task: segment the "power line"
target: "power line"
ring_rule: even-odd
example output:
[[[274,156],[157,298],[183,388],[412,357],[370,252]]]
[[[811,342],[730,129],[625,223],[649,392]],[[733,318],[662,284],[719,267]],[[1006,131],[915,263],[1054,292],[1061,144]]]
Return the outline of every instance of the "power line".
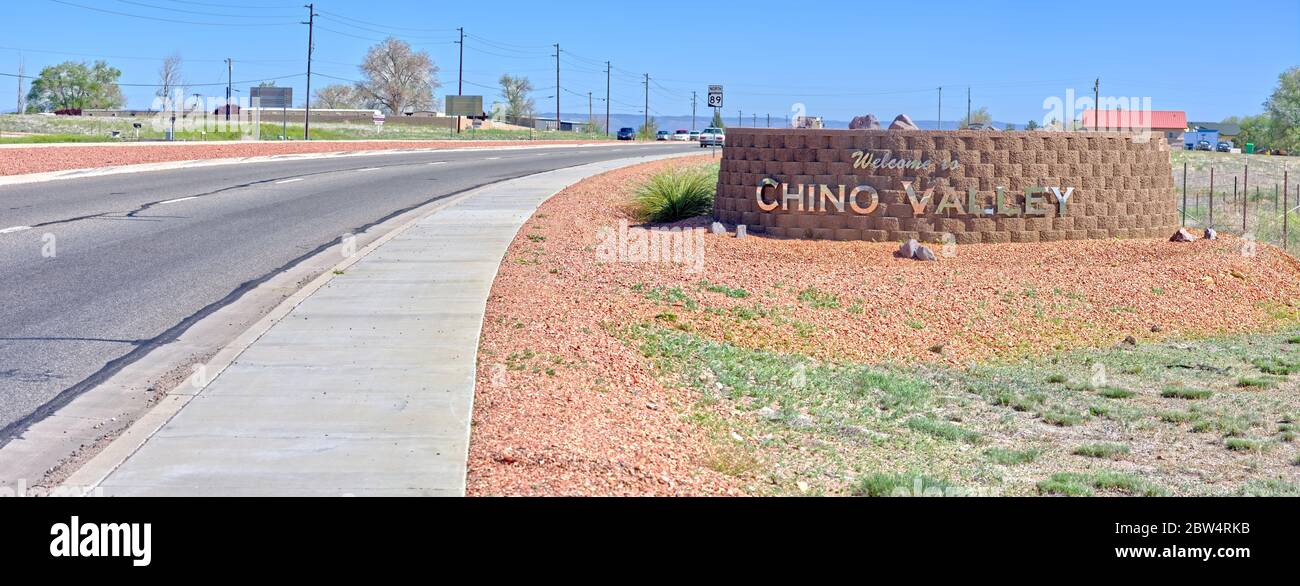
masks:
[[[335,19],[349,21],[363,25],[385,29],[408,30],[418,32],[453,32],[457,29],[434,29],[428,28],[406,27],[370,22],[327,11],[321,10],[319,13]],[[388,32],[386,30],[378,32]]]
[[[186,24],[206,26],[249,27],[265,27],[282,26],[293,24],[288,22],[268,23],[227,23],[194,21],[148,16],[83,5],[63,0],[46,0],[50,2],[96,12],[139,19],[178,24]]]
[[[277,81],[307,76],[305,74],[300,73],[287,75],[248,80],[229,82],[234,85],[258,83],[270,81]],[[188,88],[207,87],[224,87],[229,84],[224,81],[215,83],[187,83],[183,85]],[[121,87],[159,88],[164,86],[160,84],[126,83],[115,83],[114,85]],[[17,78],[17,74],[12,73],[0,72],[0,76],[6,77]],[[24,76],[28,79],[33,79],[33,76]],[[323,74],[314,73],[315,77]]]
[[[276,15],[258,15],[217,13],[201,11],[195,11],[168,7],[145,3],[132,0],[116,0],[119,2],[125,4],[160,10],[164,10],[187,14],[206,16],[215,16],[233,18],[266,18],[271,17],[278,18],[280,17],[289,18],[293,16],[274,14]]]

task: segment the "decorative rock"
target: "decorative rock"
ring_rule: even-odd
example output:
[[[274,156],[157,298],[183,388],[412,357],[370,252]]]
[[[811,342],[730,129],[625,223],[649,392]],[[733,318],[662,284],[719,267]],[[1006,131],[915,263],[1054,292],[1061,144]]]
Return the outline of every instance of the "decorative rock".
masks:
[[[1123,340],[1123,344],[1131,346],[1137,346],[1137,341],[1135,337],[1130,335]]]
[[[901,245],[899,250],[895,254],[896,257],[909,259],[914,258],[917,251],[920,246],[917,240],[911,239]]]
[[[881,128],[879,121],[874,114],[868,114],[866,115],[853,118],[849,125],[849,129],[860,129],[877,130]]]
[[[907,114],[899,114],[893,121],[889,127],[889,130],[920,130],[920,129]]]
[[[913,257],[915,260],[926,261],[936,261],[937,258],[933,251],[927,246],[920,246],[916,251]]]
[[[1159,333],[1163,331],[1163,329],[1161,325],[1157,324],[1153,324],[1149,330],[1153,333]]]
[[[1180,228],[1170,239],[1171,242],[1191,242],[1197,240],[1197,237],[1193,235],[1185,228]]]
[[[747,225],[741,224],[736,226],[736,230],[735,237],[739,239],[747,237]]]
[[[1207,228],[1204,232],[1203,238],[1207,240],[1217,240],[1217,232],[1212,228]]]
[[[711,225],[711,233],[717,235],[725,235],[727,231],[724,225],[720,222],[713,222]]]

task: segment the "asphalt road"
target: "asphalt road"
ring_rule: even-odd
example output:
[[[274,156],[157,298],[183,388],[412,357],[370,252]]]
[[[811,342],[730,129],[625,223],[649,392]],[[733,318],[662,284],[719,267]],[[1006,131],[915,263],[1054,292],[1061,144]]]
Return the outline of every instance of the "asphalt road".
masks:
[[[415,153],[236,165],[99,177],[0,188],[0,444],[63,403],[183,332],[210,312],[233,301],[263,281],[338,241],[342,234],[358,234],[370,226],[414,208],[492,182],[590,162],[696,148],[693,144]]]

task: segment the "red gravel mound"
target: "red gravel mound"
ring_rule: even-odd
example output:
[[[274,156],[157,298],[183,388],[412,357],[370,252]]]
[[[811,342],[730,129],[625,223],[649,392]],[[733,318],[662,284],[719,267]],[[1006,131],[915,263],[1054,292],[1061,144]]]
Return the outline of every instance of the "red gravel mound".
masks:
[[[796,352],[834,361],[891,362],[943,362],[958,366],[985,360],[1117,344],[1129,336],[1143,340],[1262,330],[1300,321],[1300,262],[1276,248],[1230,238],[1181,244],[1155,239],[963,245],[939,253],[938,262],[895,259],[896,243],[814,241],[706,235],[703,271],[690,272],[682,265],[599,261],[600,230],[618,227],[635,184],[669,165],[693,164],[682,160],[629,167],[583,181],[552,198],[521,229],[501,266],[488,303],[481,344],[468,477],[469,494],[715,494],[735,491],[741,480],[714,470],[728,470],[727,454],[714,453],[718,431],[697,425],[698,396],[662,383],[636,348],[615,336],[621,327],[639,323],[666,323],[705,338],[781,352]],[[681,223],[706,227],[706,220]]]

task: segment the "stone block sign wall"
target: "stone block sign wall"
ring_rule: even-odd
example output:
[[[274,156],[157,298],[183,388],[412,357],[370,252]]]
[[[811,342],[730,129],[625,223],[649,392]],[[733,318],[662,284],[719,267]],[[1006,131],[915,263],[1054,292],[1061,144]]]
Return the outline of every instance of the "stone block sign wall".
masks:
[[[1131,134],[1080,132],[1033,132],[755,129],[728,129],[714,209],[715,219],[779,237],[849,240],[900,241],[908,239],[965,244],[1113,238],[1166,238],[1181,226],[1168,145],[1163,139],[1135,140]]]

